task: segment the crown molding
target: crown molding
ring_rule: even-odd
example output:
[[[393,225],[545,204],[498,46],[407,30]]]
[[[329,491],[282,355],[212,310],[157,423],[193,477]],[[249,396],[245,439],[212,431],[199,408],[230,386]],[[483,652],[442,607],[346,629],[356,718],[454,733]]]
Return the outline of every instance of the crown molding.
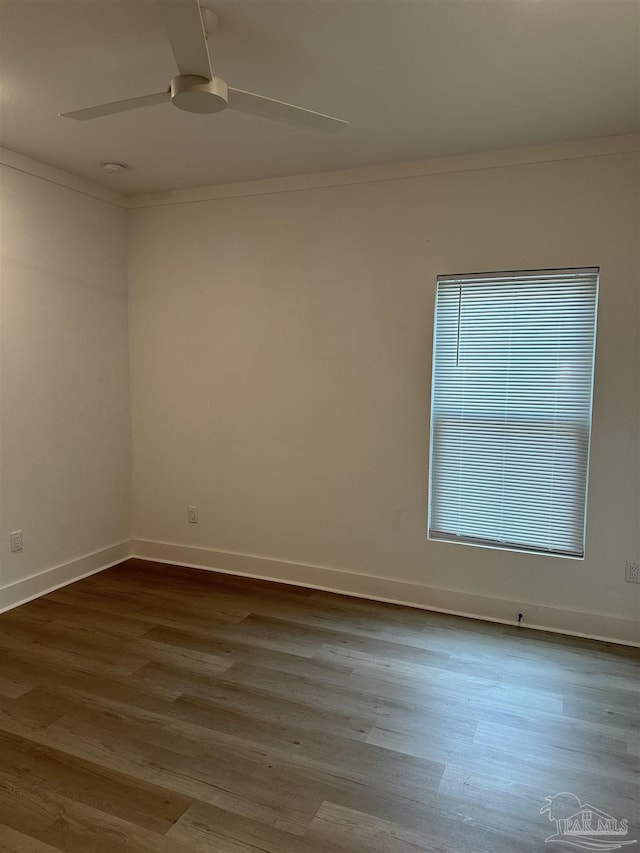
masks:
[[[424,176],[502,168],[540,163],[589,158],[640,151],[640,134],[625,135],[479,153],[329,172],[314,173],[278,178],[192,188],[130,196],[126,200],[126,206],[131,209],[159,206],[202,202],[222,199],[282,193],[341,186],[416,178]]]
[[[72,174],[5,148],[0,148],[0,165],[13,170],[21,172],[92,198],[123,208],[127,207],[127,200],[125,196],[119,193]]]
[[[149,207],[200,202],[231,198],[266,195],[352,185],[409,179],[437,175],[606,156],[640,151],[640,134],[628,134],[618,136],[478,153],[334,171],[190,188],[128,196],[5,148],[0,148],[0,165],[25,173],[89,197],[123,208],[135,209]]]

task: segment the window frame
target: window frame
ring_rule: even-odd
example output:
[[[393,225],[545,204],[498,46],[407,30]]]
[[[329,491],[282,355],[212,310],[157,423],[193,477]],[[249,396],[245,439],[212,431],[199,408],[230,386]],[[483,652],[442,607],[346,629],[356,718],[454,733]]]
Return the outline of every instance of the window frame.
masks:
[[[495,271],[442,275],[437,275],[434,301],[429,428],[428,490],[427,501],[427,539],[431,541],[448,542],[498,550],[582,560],[585,559],[587,532],[591,438],[593,429],[595,373],[596,363],[599,297],[601,269],[599,265],[577,267]],[[436,414],[435,396],[437,363],[436,352],[438,341],[438,301],[439,285],[489,280],[497,284],[502,280],[530,278],[533,282],[537,277],[562,278],[569,279],[590,274],[594,277],[593,306],[593,324],[590,336],[592,343],[590,366],[590,383],[588,397],[588,421],[577,419],[574,426],[576,434],[586,432],[586,457],[584,461],[584,499],[582,515],[582,552],[572,552],[496,539],[491,539],[470,534],[449,533],[438,530],[434,533],[432,508],[434,491],[434,445]],[[553,416],[547,419],[537,421],[541,424],[553,423]],[[497,406],[492,412],[494,421],[499,411]],[[570,428],[570,422],[567,418],[562,423]],[[582,506],[576,506],[578,512],[582,510]],[[581,501],[582,488],[578,494]]]

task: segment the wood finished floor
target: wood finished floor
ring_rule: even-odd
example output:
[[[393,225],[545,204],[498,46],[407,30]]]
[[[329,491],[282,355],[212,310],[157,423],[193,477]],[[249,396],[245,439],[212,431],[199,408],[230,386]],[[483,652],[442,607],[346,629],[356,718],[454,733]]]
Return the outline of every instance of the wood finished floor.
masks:
[[[640,663],[637,650],[473,621],[286,586],[132,560],[0,616],[0,850],[4,853],[151,853],[515,853],[576,849],[544,841],[556,828],[540,810],[546,797],[566,791],[632,825],[628,839],[640,838],[638,799]]]

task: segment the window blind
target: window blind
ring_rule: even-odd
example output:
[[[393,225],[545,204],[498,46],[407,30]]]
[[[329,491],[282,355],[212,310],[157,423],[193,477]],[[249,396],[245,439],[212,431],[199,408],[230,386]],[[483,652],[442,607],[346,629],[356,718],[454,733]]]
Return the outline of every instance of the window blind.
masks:
[[[587,481],[592,403],[598,283],[598,267],[581,269],[499,273],[442,277],[437,279],[432,377],[430,475],[428,534],[430,538],[580,557],[584,556]]]

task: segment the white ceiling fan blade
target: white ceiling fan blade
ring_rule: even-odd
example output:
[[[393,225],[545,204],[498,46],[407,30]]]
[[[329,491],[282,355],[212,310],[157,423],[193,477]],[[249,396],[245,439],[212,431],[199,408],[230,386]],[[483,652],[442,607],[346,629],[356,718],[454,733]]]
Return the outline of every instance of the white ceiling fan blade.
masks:
[[[158,93],[108,103],[74,111],[58,115],[77,120],[85,120],[132,110],[165,102],[171,100],[171,95],[169,91]]]
[[[228,94],[229,98],[228,105],[230,109],[260,116],[266,118],[289,123],[299,126],[331,132],[337,131],[349,125],[347,121],[303,108],[256,94],[233,88],[228,88]]]
[[[157,5],[159,9],[178,68],[180,75],[190,75],[203,77],[209,80],[213,78],[208,51],[205,29],[203,24],[201,11],[197,0],[157,0]]]

